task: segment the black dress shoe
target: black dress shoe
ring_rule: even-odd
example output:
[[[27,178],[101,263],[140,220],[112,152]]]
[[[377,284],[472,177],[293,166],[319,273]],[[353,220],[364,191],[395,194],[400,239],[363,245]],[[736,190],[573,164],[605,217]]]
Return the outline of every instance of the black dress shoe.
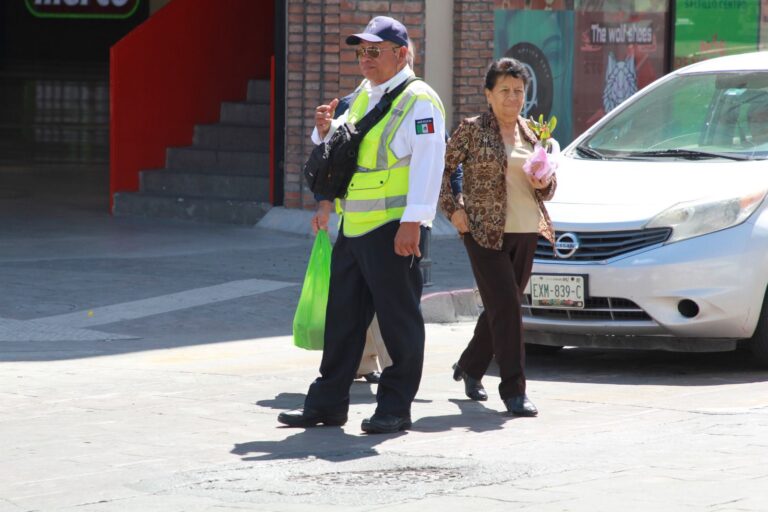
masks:
[[[531,417],[537,416],[538,411],[534,404],[530,401],[526,395],[519,395],[504,400],[504,402],[508,412],[513,415]]]
[[[299,409],[280,413],[278,417],[279,422],[290,427],[295,427],[306,428],[316,426],[321,423],[326,426],[343,426],[347,421],[347,413],[323,413],[319,411],[311,409]]]
[[[475,379],[466,374],[457,363],[452,366],[454,371],[453,378],[456,381],[464,380],[466,396],[475,401],[486,401],[488,397],[487,393],[479,379]]]
[[[380,372],[374,371],[360,376],[356,378],[361,378],[365,380],[367,383],[378,384],[380,380],[380,376],[381,376]]]
[[[361,429],[368,434],[387,433],[393,433],[409,429],[411,426],[411,421],[410,417],[404,417],[388,414],[374,414],[371,418],[362,420]]]

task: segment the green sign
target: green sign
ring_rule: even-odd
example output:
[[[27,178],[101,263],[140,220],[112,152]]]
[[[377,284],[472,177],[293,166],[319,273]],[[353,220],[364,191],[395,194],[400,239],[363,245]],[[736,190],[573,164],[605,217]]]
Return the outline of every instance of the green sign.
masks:
[[[27,9],[33,16],[41,18],[94,19],[125,19],[131,17],[137,10],[141,0],[25,0]]]
[[[702,60],[725,55],[750,52],[758,50],[759,20],[759,0],[677,0],[676,7],[674,54],[674,69]]]

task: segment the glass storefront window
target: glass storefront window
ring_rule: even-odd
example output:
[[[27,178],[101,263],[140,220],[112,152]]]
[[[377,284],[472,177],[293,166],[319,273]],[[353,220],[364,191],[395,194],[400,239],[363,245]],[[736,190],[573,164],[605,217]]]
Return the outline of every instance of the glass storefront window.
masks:
[[[546,119],[553,115],[558,118],[558,127],[554,135],[562,144],[566,144],[636,91],[663,75],[666,70],[666,40],[669,3],[665,0],[496,0],[494,4],[495,58],[507,56],[521,60],[528,68],[533,78],[523,115],[527,117],[543,114]]]

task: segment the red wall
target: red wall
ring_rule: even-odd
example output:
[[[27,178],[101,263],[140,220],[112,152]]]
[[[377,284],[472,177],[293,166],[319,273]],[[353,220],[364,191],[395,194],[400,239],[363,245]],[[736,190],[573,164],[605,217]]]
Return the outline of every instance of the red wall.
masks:
[[[138,190],[140,170],[164,168],[166,147],[185,146],[192,144],[193,125],[218,122],[221,101],[244,100],[248,79],[270,79],[270,58],[273,53],[274,15],[274,0],[173,0],[113,46],[110,52],[110,101],[111,105],[110,150],[110,197],[116,192]]]

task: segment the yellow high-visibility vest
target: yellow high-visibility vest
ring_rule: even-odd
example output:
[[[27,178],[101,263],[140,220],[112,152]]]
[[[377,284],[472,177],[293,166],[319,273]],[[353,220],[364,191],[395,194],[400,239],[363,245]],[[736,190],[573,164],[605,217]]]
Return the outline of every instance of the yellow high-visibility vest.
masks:
[[[358,151],[357,168],[348,187],[346,197],[336,201],[338,214],[343,217],[343,232],[345,236],[354,237],[363,235],[388,222],[401,218],[406,206],[408,189],[410,162],[410,154],[399,160],[389,147],[393,137],[407,114],[417,99],[425,99],[431,101],[444,114],[444,109],[439,99],[428,92],[422,82],[417,81],[410,84],[400,95],[395,98],[389,111],[363,138]],[[369,98],[359,87],[352,99],[347,122],[357,123],[366,113]]]

